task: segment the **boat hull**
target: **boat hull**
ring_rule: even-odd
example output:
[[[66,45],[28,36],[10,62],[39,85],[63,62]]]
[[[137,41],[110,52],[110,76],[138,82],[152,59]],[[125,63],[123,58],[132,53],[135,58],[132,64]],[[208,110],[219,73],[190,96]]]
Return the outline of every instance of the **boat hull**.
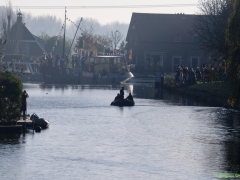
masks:
[[[111,104],[113,106],[122,106],[120,107],[125,106],[134,106],[135,104],[134,99],[133,101],[125,99],[116,99],[118,100],[114,100]]]
[[[81,75],[74,75],[64,74],[48,75],[44,75],[43,78],[45,84],[99,84],[103,85],[118,84],[126,81],[134,77],[132,73],[130,72],[123,74],[111,74],[108,76],[87,76],[82,73]]]

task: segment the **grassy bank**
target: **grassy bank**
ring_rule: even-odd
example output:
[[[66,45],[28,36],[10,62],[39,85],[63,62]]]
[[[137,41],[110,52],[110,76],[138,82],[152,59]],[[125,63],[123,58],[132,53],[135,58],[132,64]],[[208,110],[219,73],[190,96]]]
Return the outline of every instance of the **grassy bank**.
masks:
[[[195,84],[191,84],[193,85],[187,84],[165,83],[164,88],[164,90],[169,92],[175,94],[187,97],[192,98],[197,101],[205,103],[211,106],[217,106],[230,107],[227,102],[228,98],[230,94],[230,87],[228,83],[227,82],[223,82],[205,83],[198,82]]]

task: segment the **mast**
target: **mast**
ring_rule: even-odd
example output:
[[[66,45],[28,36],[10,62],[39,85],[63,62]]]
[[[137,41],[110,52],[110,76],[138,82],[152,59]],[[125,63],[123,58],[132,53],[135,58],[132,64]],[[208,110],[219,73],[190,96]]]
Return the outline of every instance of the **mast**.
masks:
[[[65,40],[66,26],[66,11],[67,13],[66,8],[65,6],[65,16],[64,27],[64,31],[63,44],[63,58],[65,58]]]
[[[69,50],[68,55],[69,55],[74,41],[79,28],[82,20],[82,18],[81,18],[78,26],[73,39]]]

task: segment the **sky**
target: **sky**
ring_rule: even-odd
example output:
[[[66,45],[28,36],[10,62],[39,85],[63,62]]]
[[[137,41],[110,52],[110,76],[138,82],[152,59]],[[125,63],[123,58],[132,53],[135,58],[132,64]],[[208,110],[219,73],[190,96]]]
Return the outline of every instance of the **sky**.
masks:
[[[15,10],[20,9],[22,13],[27,12],[31,12],[31,14],[36,16],[41,15],[54,15],[62,19],[64,19],[65,12],[64,7],[67,7],[67,16],[71,21],[75,21],[81,17],[83,18],[92,18],[98,20],[102,24],[106,24],[117,21],[123,23],[130,23],[131,17],[133,12],[144,13],[163,13],[172,14],[179,13],[192,14],[196,14],[198,10],[197,8],[198,0],[134,0],[84,0],[86,1],[80,0],[11,0],[12,5]],[[9,0],[0,0],[0,6],[5,6],[8,4]]]

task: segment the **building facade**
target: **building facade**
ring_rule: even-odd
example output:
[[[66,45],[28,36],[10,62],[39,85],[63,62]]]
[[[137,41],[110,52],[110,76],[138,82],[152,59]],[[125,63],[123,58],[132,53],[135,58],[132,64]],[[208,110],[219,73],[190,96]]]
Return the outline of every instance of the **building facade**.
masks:
[[[46,52],[45,47],[46,42],[34,35],[30,32],[22,21],[22,14],[18,12],[17,17],[17,22],[10,27],[10,16],[8,16],[8,28],[6,48],[6,53],[9,54],[18,54],[22,55],[26,57],[37,56],[41,55]]]
[[[127,43],[127,48],[128,52],[131,52],[130,63],[136,65],[136,71],[140,73],[152,73],[158,71],[165,73],[174,73],[177,67],[181,65],[181,64],[189,68],[196,68],[201,66],[206,60],[202,54],[200,49],[197,43],[198,40],[196,35],[191,32],[192,27],[194,22],[195,15],[175,14],[155,14],[137,13],[133,13],[129,27],[127,37],[126,39]]]

